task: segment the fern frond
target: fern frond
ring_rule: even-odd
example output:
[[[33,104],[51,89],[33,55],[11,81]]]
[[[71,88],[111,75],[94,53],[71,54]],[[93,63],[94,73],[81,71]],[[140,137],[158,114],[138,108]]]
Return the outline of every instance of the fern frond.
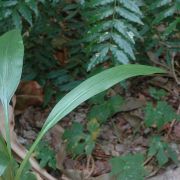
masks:
[[[134,28],[134,25],[142,25],[143,23],[141,19],[142,18],[142,14],[139,7],[136,3],[136,1],[128,0],[90,0],[85,3],[84,16],[86,19],[88,26],[87,35],[86,33],[85,39],[88,45],[87,46],[88,53],[91,54],[90,62],[88,68],[89,71],[96,65],[103,62],[108,60],[112,60],[117,63],[126,64],[130,62],[130,60],[135,60],[135,56],[133,51],[134,47],[134,36],[138,35],[136,28]]]
[[[123,4],[123,6],[134,13],[138,14],[138,15],[142,16],[142,12],[140,10],[138,6],[135,2],[135,1],[120,0],[118,0],[119,2]]]

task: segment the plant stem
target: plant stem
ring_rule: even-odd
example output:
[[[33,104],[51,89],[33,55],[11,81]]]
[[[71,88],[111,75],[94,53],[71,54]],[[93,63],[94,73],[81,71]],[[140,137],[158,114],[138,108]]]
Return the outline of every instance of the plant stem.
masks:
[[[11,160],[12,158],[11,145],[10,134],[9,119],[9,104],[7,102],[3,102],[5,103],[1,103],[3,104],[4,114],[5,126],[6,138],[8,153]]]
[[[45,132],[41,131],[35,141],[26,155],[24,159],[20,165],[19,170],[18,168],[17,173],[15,177],[15,180],[20,180],[20,178],[22,174],[23,170],[30,158],[36,147],[44,135],[44,133]]]

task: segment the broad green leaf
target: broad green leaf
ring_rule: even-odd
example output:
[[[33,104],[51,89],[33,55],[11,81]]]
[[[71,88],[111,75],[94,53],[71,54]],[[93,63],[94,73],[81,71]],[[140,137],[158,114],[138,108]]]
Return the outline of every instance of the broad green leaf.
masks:
[[[9,122],[8,113],[8,106],[11,99],[14,94],[17,87],[20,81],[22,71],[23,59],[24,50],[22,38],[20,32],[17,30],[13,30],[6,33],[0,37],[0,100],[2,104],[4,109],[5,119],[6,135],[9,154],[11,154],[10,142],[9,131],[9,125],[8,120]]]
[[[24,50],[22,38],[20,32],[17,30],[13,30],[6,33],[2,36],[0,38],[0,98],[1,102],[7,101],[8,104],[14,94],[17,87],[20,81],[23,63],[23,58]]]
[[[156,73],[165,73],[165,71],[159,68],[142,65],[132,65],[128,64],[130,65],[122,65],[111,68],[89,78],[83,82],[78,86],[71,91],[58,102],[49,115],[43,127],[36,140],[33,144],[31,148],[23,161],[17,173],[15,180],[18,180],[22,173],[23,169],[34,150],[39,142],[48,130],[51,128],[69,113],[82,103],[88,99],[99,93],[104,91],[121,81],[122,81],[131,77],[143,75],[150,75]]]

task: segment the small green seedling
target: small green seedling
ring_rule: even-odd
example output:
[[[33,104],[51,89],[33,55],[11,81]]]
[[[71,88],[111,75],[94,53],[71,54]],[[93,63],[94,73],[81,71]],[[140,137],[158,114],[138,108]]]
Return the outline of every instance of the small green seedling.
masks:
[[[148,102],[146,107],[145,110],[145,123],[147,127],[151,127],[154,126],[158,128],[158,130],[161,130],[162,127],[168,123],[173,121],[174,119],[178,119],[180,118],[175,112],[173,108],[165,101],[158,101],[156,106],[155,106],[151,103]]]
[[[166,142],[161,139],[162,138],[158,136],[154,136],[156,137],[151,138],[149,145],[148,156],[150,157],[155,156],[158,162],[158,165],[162,167],[164,165],[170,160],[171,160],[177,164],[178,162],[178,158],[176,153]]]

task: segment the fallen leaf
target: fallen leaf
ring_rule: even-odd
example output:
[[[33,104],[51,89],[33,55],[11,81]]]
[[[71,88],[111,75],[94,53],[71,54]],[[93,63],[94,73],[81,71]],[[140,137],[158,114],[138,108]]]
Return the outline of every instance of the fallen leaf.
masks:
[[[43,94],[43,90],[41,86],[35,81],[30,81],[26,82],[21,82],[17,91],[16,96],[17,101],[16,108],[16,112],[19,113],[23,112],[26,108],[33,105],[36,106],[41,105],[43,102],[43,98],[44,98]]]

